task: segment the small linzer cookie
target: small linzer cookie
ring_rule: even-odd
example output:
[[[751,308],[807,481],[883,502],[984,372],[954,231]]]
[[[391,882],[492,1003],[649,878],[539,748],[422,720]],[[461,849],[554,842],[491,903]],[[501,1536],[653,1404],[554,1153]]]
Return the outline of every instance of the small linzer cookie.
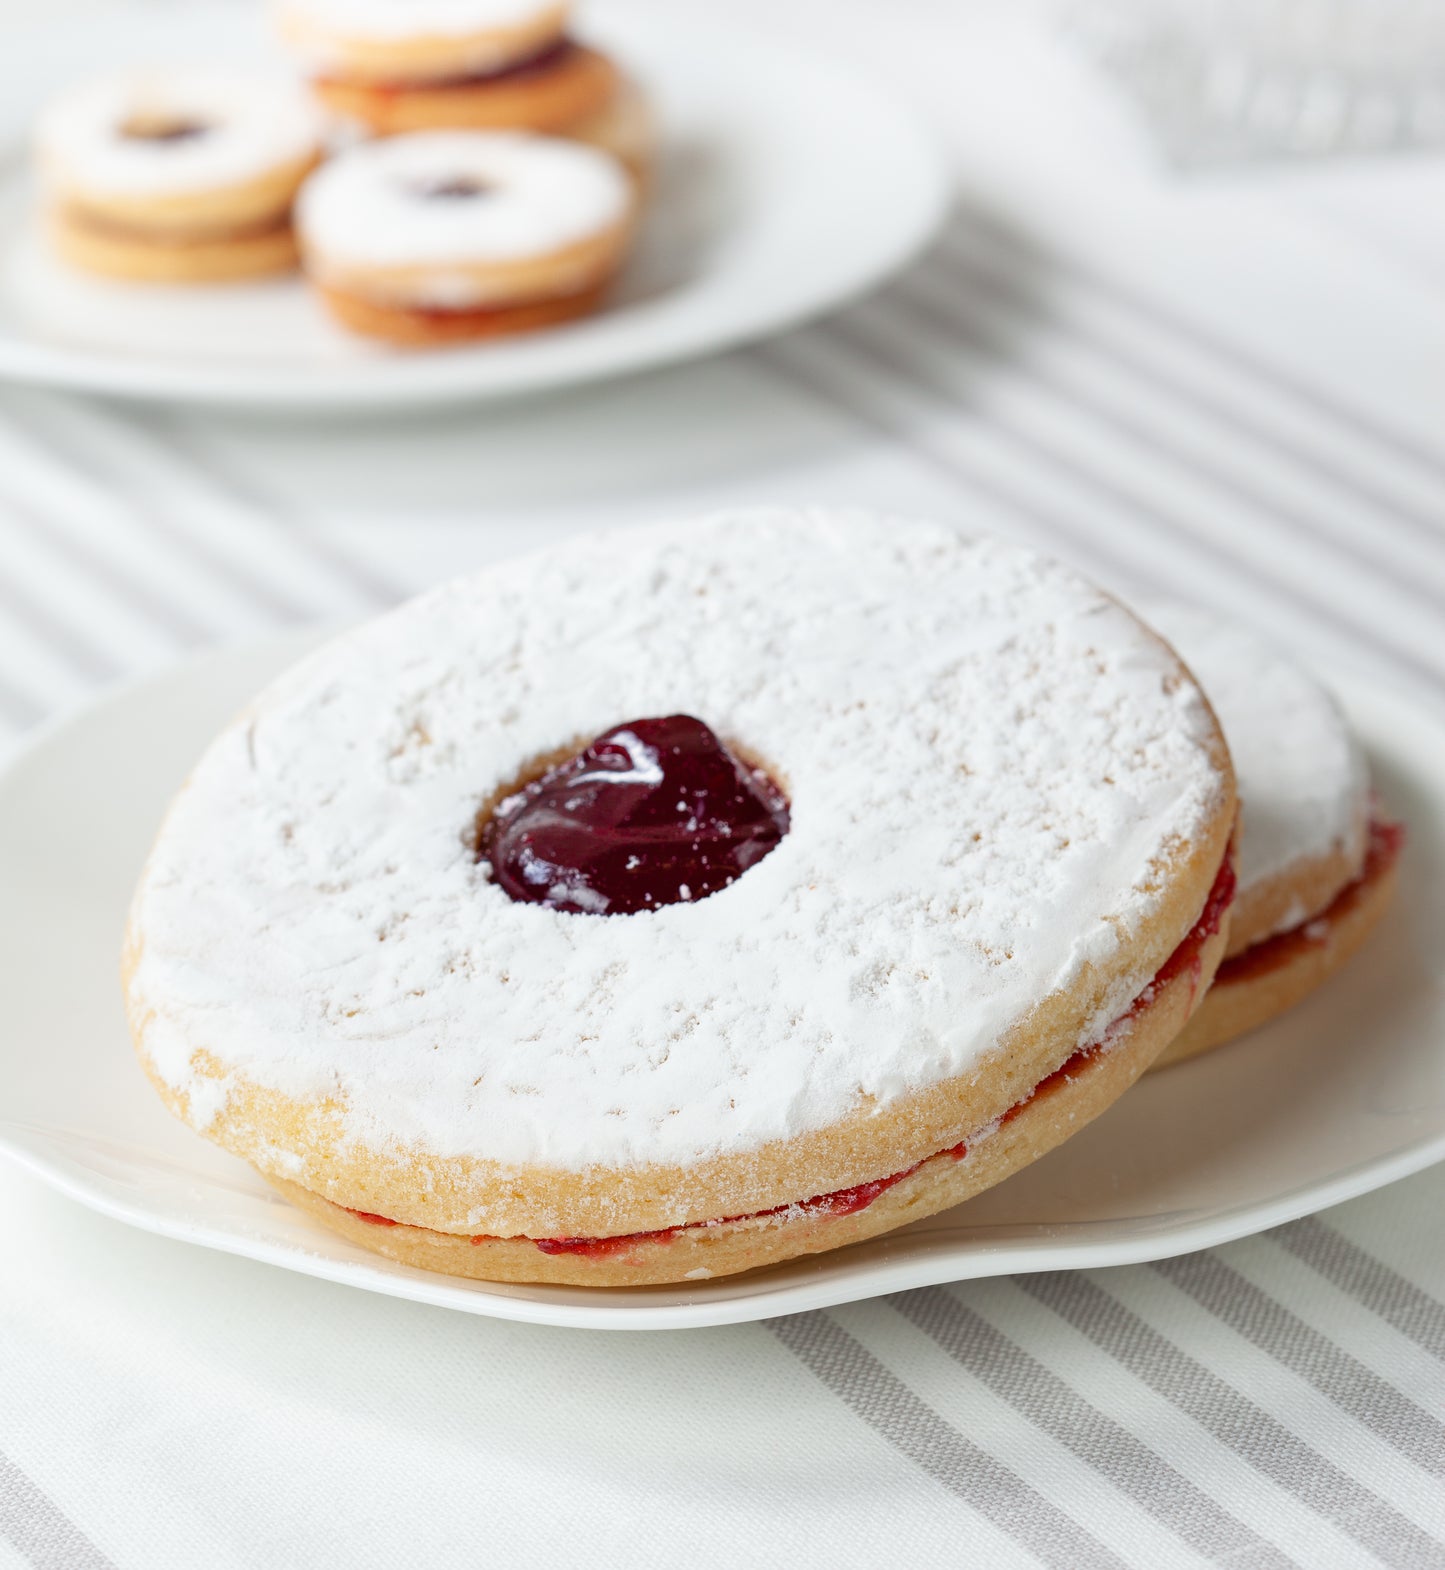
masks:
[[[1226,1042],[1287,1010],[1327,980],[1360,948],[1388,907],[1394,891],[1403,827],[1384,818],[1373,802],[1366,759],[1334,697],[1263,638],[1192,607],[1167,604],[1146,606],[1144,616],[1171,642],[1203,685],[1222,722],[1235,764],[1241,807],[1238,888],[1226,957],[1196,1015],[1153,1066],[1162,1067]]]
[[[608,56],[569,37],[570,6],[551,0],[281,0],[274,9],[281,34],[311,66],[316,94],[329,110],[380,135],[437,130],[525,131],[590,142],[616,155],[636,174],[644,173],[651,156],[652,123],[643,95]]]
[[[290,270],[298,261],[290,214],[297,191],[321,156],[321,118],[301,88],[283,80],[216,70],[158,69],[96,79],[68,91],[50,104],[40,119],[36,140],[41,180],[48,199],[50,237],[64,259],[87,271],[133,281],[195,283],[227,281]]]
[[[333,314],[353,331],[421,348],[528,330],[581,316],[596,309],[629,251],[637,216],[637,192],[619,164],[607,153],[571,142],[531,136],[456,132],[421,134],[362,144],[333,159],[306,184],[297,206],[297,223],[306,272]]]
[[[1234,780],[1213,711],[1172,651],[1122,607],[1067,568],[1031,552],[919,522],[783,508],[583,539],[445,586],[323,648],[270,686],[209,748],[170,810],[134,897],[125,956],[127,1012],[142,1063],[169,1107],[346,1236],[403,1262],[476,1278],[613,1286],[704,1279],[840,1246],[957,1204],[1045,1153],[1109,1107],[1179,1032],[1223,955],[1233,885]]]

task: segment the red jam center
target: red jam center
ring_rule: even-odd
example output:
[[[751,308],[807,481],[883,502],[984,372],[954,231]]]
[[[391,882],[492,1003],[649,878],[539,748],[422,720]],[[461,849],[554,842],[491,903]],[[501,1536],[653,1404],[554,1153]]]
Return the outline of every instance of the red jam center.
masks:
[[[543,44],[534,54],[489,71],[479,71],[448,78],[429,84],[430,91],[475,88],[498,82],[520,80],[535,76],[542,76],[564,64],[578,47],[570,38],[563,37]],[[375,94],[397,95],[416,90],[416,84],[404,83],[376,84],[371,90]],[[321,80],[336,82],[337,78],[322,77]]]
[[[413,189],[414,194],[426,201],[461,201],[474,200],[490,193],[493,187],[470,176],[459,175],[445,179],[416,185]]]
[[[493,876],[511,898],[576,913],[625,914],[699,900],[728,886],[776,847],[790,826],[787,801],[762,771],[748,767],[732,755],[707,725],[689,715],[637,720],[606,731],[578,753],[500,803],[481,833],[480,855],[491,863]]]
[[[197,120],[166,119],[155,117],[136,116],[126,121],[120,128],[120,135],[124,140],[168,144],[192,141],[208,135],[211,128],[208,123]]]

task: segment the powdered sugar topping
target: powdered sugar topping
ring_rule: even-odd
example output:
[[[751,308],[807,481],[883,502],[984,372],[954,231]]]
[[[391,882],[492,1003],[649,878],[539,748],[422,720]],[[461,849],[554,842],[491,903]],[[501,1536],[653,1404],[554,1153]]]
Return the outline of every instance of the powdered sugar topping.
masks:
[[[1117,949],[1153,908],[1156,859],[1199,832],[1220,804],[1207,709],[1167,653],[1122,610],[1064,566],[994,541],[966,542],[942,527],[835,512],[776,510],[724,515],[682,528],[595,536],[446,585],[326,647],[275,683],[208,751],[169,816],[135,900],[134,927],[144,941],[133,982],[148,1057],[177,1090],[196,1088],[193,1051],[294,1096],[339,1095],[358,1140],[577,1169],[747,1151],[974,1068],[1041,999]],[[474,856],[477,808],[535,759],[629,718],[692,711],[766,763],[790,796],[792,830],[769,856],[710,898],[633,915],[588,917],[510,901]],[[1110,1007],[1118,1014],[1149,977],[1125,976]]]
[[[306,160],[318,151],[322,133],[321,117],[299,84],[281,76],[178,67],[116,74],[83,82],[54,100],[42,114],[37,130],[37,147],[46,181],[65,195],[122,198],[185,195],[243,185],[279,167]],[[148,129],[163,133],[167,127],[191,127],[185,136],[126,134]]]
[[[1171,642],[1197,677],[1217,712],[1233,757],[1242,812],[1238,872],[1242,896],[1304,864],[1344,852],[1357,866],[1364,860],[1368,819],[1369,781],[1365,757],[1333,695],[1265,639],[1244,628],[1190,606],[1167,602],[1147,604],[1141,613]],[[1297,906],[1284,914],[1283,927],[1296,925],[1310,913]]]
[[[393,267],[500,262],[545,256],[598,234],[625,220],[632,203],[632,186],[621,164],[606,152],[574,142],[510,133],[439,132],[395,137],[357,146],[330,162],[305,184],[298,204],[297,222],[302,241],[324,275],[328,267]]]
[[[527,27],[568,9],[556,0],[282,0],[274,7],[281,27],[302,34],[382,41],[402,41],[415,38],[459,37]]]

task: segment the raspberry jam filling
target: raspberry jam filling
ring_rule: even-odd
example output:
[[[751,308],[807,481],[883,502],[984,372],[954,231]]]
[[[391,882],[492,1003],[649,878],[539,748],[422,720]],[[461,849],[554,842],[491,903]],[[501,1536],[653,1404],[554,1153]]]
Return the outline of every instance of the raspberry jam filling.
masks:
[[[155,115],[136,115],[127,119],[119,126],[117,134],[122,140],[145,142],[155,144],[174,144],[194,141],[210,134],[212,126],[206,121]]]
[[[545,44],[533,54],[487,71],[475,72],[423,82],[396,82],[367,84],[367,90],[375,94],[395,95],[413,91],[428,91],[463,90],[505,81],[511,82],[545,74],[568,61],[579,47],[569,38],[564,36]],[[322,83],[335,82],[339,85],[352,86],[324,76],[319,79]]]
[[[419,184],[411,188],[413,194],[423,201],[434,202],[471,201],[490,194],[494,187],[468,176],[454,176],[448,178]]]
[[[180,249],[192,246],[258,239],[287,231],[291,225],[290,212],[286,211],[243,224],[172,230],[158,230],[118,220],[69,203],[62,209],[66,222],[95,234],[142,242],[153,246]]]
[[[803,1217],[852,1215],[867,1209],[878,1197],[931,1162],[945,1157],[960,1161],[969,1153],[966,1140],[881,1178],[752,1213],[729,1216],[636,1233],[601,1237],[517,1238],[506,1241],[529,1241],[544,1254],[606,1258],[640,1244],[667,1243],[685,1232],[785,1214]],[[1108,1026],[1099,1040],[1080,1048],[1001,1115],[997,1127],[1008,1125],[1029,1103],[1066,1083],[1114,1042],[1123,1028],[1154,1000],[1161,988],[1188,972],[1196,989],[1202,974],[1204,944],[1219,932],[1224,916],[1234,899],[1237,883],[1232,856],[1225,856],[1197,921],[1127,1010]],[[354,1218],[380,1226],[398,1225],[394,1220],[372,1213],[347,1209]],[[475,1245],[501,1240],[487,1234],[470,1238]]]
[[[490,862],[494,879],[513,900],[542,904],[565,912],[616,915],[696,901],[725,888],[772,851],[789,829],[789,810],[785,798],[764,772],[740,762],[703,722],[685,714],[635,721],[609,729],[577,753],[500,802],[482,828],[478,856]]]
[[[880,1195],[917,1171],[929,1157],[892,1174],[860,1184],[752,1213],[684,1224],[654,1231],[607,1237],[579,1237],[531,1240],[540,1251],[550,1255],[569,1254],[597,1258],[621,1252],[636,1244],[669,1241],[683,1232],[790,1213],[800,1218],[824,1215],[847,1216],[867,1209]],[[966,1143],[961,1143],[937,1154],[960,1160],[967,1154]],[[475,1237],[470,1240],[475,1244],[492,1240],[486,1237]]]
[[[1291,961],[1304,950],[1325,943],[1334,924],[1349,915],[1365,890],[1396,864],[1405,840],[1405,825],[1373,818],[1369,825],[1365,858],[1360,872],[1323,911],[1296,926],[1256,942],[1220,964],[1214,985],[1225,986],[1255,979]]]

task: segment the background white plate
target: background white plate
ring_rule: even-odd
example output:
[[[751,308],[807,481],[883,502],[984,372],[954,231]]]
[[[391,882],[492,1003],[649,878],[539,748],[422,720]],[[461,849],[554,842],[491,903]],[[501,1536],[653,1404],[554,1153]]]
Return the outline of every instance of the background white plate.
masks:
[[[1401,897],[1363,958],[1283,1021],[1238,1044],[1149,1078],[1067,1145],[971,1203],[850,1249],[718,1282],[614,1292],[474,1283],[408,1269],[356,1248],[280,1200],[251,1170],[170,1118],[132,1057],[120,1002],[116,959],[128,895],[168,798],[208,739],[251,693],[315,639],[315,633],[210,657],[113,696],[46,734],[0,780],[0,993],[6,1004],[0,1036],[0,1149],[87,1206],[149,1230],[394,1295],[499,1317],[598,1328],[672,1328],[756,1319],[937,1282],[1013,1272],[1109,1265],[1166,1256],[1241,1236],[1369,1190],[1445,1157],[1445,975],[1438,938],[1445,925],[1445,727],[1384,690],[1341,678],[1335,683],[1371,753],[1386,805],[1410,823]]]
[[[602,11],[588,32],[637,74],[657,103],[664,141],[651,210],[639,250],[608,309],[585,321],[517,339],[424,354],[391,351],[343,333],[295,279],[225,287],[180,289],[109,284],[70,272],[50,257],[36,228],[24,143],[35,111],[51,91],[87,72],[136,61],[274,58],[257,4],[247,9],[117,9],[84,28],[14,38],[0,55],[0,377],[142,397],[301,407],[371,406],[499,396],[589,380],[671,362],[761,337],[853,298],[909,260],[933,233],[946,206],[947,175],[937,150],[908,111],[870,84],[822,59],[689,17]]]

